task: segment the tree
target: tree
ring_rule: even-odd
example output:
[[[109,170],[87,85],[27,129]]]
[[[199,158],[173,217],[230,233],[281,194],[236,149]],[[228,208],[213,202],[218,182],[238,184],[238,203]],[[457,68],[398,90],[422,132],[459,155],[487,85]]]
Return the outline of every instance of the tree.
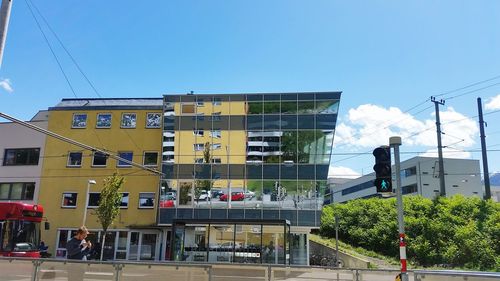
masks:
[[[102,261],[103,256],[105,241],[106,234],[108,229],[113,223],[120,211],[120,207],[122,196],[120,192],[122,186],[124,182],[124,178],[114,173],[113,175],[104,179],[104,186],[100,194],[99,205],[95,212],[102,227],[103,231],[103,235],[101,241],[101,249],[100,258]]]
[[[211,181],[206,179],[204,180],[197,180],[195,184],[195,198],[199,198],[200,195],[202,190],[206,190],[208,193],[211,188]],[[203,157],[203,163],[208,165],[211,161],[210,147],[210,143],[206,142],[204,146]],[[209,168],[209,166],[204,164],[203,168]]]

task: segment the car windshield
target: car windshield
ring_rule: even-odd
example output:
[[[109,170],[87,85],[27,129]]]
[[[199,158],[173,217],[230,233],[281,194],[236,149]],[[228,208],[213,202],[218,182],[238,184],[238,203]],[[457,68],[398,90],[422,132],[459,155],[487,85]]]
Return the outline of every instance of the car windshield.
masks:
[[[7,251],[21,252],[26,251],[35,251],[39,248],[37,246],[40,241],[40,222],[20,221],[6,221],[1,224],[0,231],[1,244],[0,245],[0,250]]]

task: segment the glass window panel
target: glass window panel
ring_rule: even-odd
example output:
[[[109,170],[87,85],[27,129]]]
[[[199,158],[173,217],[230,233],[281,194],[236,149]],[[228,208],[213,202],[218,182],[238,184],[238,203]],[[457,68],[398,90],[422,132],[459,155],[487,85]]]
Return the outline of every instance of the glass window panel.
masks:
[[[284,131],[281,140],[282,162],[293,164],[293,163],[297,163],[297,142],[298,132],[296,131]]]
[[[93,156],[93,161],[92,165],[95,166],[106,166],[107,157],[108,156],[104,154],[99,152],[95,152]]]
[[[158,152],[145,152],[144,155],[144,163],[142,163],[146,166],[156,166],[158,162]]]
[[[247,129],[250,130],[262,130],[263,126],[263,116],[261,115],[253,115],[255,116],[249,115],[251,116],[247,116]]]
[[[137,123],[137,115],[134,113],[123,113],[122,115],[121,124],[121,128],[135,128]]]
[[[234,240],[234,225],[224,225],[215,224],[210,226],[210,240],[208,244],[209,252],[208,262],[233,262],[233,254],[235,249],[239,249],[243,246],[240,244],[236,244]]]
[[[315,197],[316,187],[315,181],[311,180],[303,180],[297,182],[297,189],[296,193],[298,198],[297,205],[299,209],[314,209],[317,204]]]
[[[284,114],[295,114],[298,112],[297,105],[297,101],[283,101],[281,104],[281,113]]]
[[[263,246],[262,255],[262,262],[269,264],[285,264],[285,244],[284,235],[285,230],[283,226],[263,225],[262,240],[262,248]]]
[[[60,230],[59,233],[59,238],[57,246],[57,248],[66,248],[66,244],[69,239],[68,236],[68,231],[66,230]]]
[[[280,112],[280,102],[270,102],[268,101],[264,103],[264,113],[267,114],[279,114]]]
[[[247,159],[246,171],[247,179],[262,179],[262,168],[263,170],[262,164],[256,163],[247,163],[249,162]]]
[[[297,151],[297,157],[298,163],[314,163],[315,159],[316,141],[316,136],[315,131],[304,130],[298,132],[297,144],[298,153]]]
[[[298,129],[314,129],[315,121],[315,116],[313,115],[298,115]]]
[[[118,156],[125,159],[129,161],[132,161],[133,157],[133,152],[120,152],[119,151]],[[120,167],[131,167],[131,164],[128,163],[124,161],[120,160],[118,160],[118,164],[116,164]]]
[[[269,101],[280,101],[280,99],[281,95],[279,94],[265,94],[264,96],[263,94],[264,100]]]
[[[111,127],[111,123],[112,117],[111,113],[98,113],[97,116],[96,124],[96,128],[109,128]]]
[[[234,262],[239,263],[260,263],[261,259],[261,225],[236,225],[235,245],[241,245],[241,247],[235,248],[235,258]]]
[[[33,200],[34,196],[35,188],[35,183],[25,183],[24,198],[24,200]]]
[[[280,115],[264,115],[264,130],[279,130],[281,126],[280,121]]]
[[[139,208],[153,208],[154,206],[155,193],[140,193],[139,196]]]
[[[129,203],[129,194],[128,192],[124,192],[123,191],[121,200],[120,205],[120,207],[125,208],[127,208]]]
[[[77,193],[63,193],[63,198],[62,207],[76,207],[77,201]]]
[[[313,164],[299,164],[298,167],[298,178],[301,179],[314,179],[316,178],[315,173],[315,165]]]
[[[280,166],[280,175],[281,179],[296,179],[297,177],[297,166],[298,165],[285,163]]]
[[[314,101],[315,97],[315,93],[299,93],[298,96],[298,100],[310,101]]]
[[[85,128],[87,123],[87,114],[75,114],[77,113],[73,114],[72,127],[73,128]]]
[[[297,129],[297,115],[281,115],[281,129]]]
[[[147,113],[146,120],[146,128],[160,128],[161,126],[161,114],[159,113]]]
[[[68,156],[68,166],[81,166],[82,162],[82,152],[70,152]]]
[[[335,129],[337,115],[329,114],[320,114],[316,115],[316,129],[327,129],[331,130]]]
[[[256,115],[264,113],[263,112],[263,102],[248,102],[248,114],[256,114]]]
[[[13,183],[11,186],[11,190],[10,199],[13,200],[21,200],[22,198],[23,189],[24,185],[23,183]]]
[[[88,203],[88,207],[98,207],[99,203],[100,195],[100,193],[89,193]]]
[[[315,113],[315,102],[313,101],[299,101],[298,104],[298,108],[297,113],[300,114],[311,114]]]
[[[248,94],[247,96],[247,100],[250,101],[262,101],[263,99],[263,95],[259,94]]]
[[[275,164],[265,164],[263,170],[263,178],[266,179],[273,179],[278,177],[279,175],[279,165]]]
[[[339,101],[337,100],[329,100],[327,101],[316,101],[316,108],[315,113],[320,114],[336,114],[338,113]]]
[[[9,199],[10,187],[10,183],[1,183],[0,186],[0,199],[6,200]]]
[[[297,99],[297,94],[295,93],[285,93],[281,94],[281,99],[282,101],[287,100],[292,100],[296,101]]]

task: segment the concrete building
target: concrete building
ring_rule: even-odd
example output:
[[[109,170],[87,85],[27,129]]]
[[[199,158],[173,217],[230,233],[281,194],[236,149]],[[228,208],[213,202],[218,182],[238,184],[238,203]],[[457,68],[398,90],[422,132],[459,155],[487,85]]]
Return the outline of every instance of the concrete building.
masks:
[[[135,261],[160,259],[161,232],[156,226],[156,217],[158,202],[159,175],[135,167],[125,162],[112,159],[105,154],[86,150],[54,138],[47,138],[44,155],[39,203],[43,205],[46,217],[51,224],[51,230],[42,230],[42,236],[54,257],[63,259],[66,255],[66,243],[83,223],[84,212],[86,215],[85,223],[91,232],[88,239],[95,244],[99,241],[102,234],[102,228],[92,210],[98,206],[100,192],[105,178],[115,173],[124,177],[125,182],[121,189],[122,197],[119,217],[110,228],[106,240],[104,258]],[[64,99],[54,107],[49,108],[48,130],[90,146],[95,147],[134,162],[159,170],[161,150],[162,124],[162,98],[105,98],[101,99]]]
[[[20,201],[31,204],[38,204],[42,166],[46,137],[44,134],[34,131],[23,126],[12,122],[0,123],[0,158],[1,162],[0,171],[0,201]],[[41,111],[28,122],[32,124],[46,129],[48,122],[47,111]]]
[[[427,198],[434,198],[439,192],[439,171],[438,158],[426,157],[415,157],[401,162],[402,190],[403,194],[411,194],[420,195]],[[461,194],[465,196],[478,196],[482,198],[483,194],[480,172],[479,160],[444,158],[445,178],[445,188],[447,197],[456,194]],[[359,198],[367,198],[377,196],[376,189],[372,182],[375,178],[375,173],[373,173],[351,180],[343,184],[337,185],[331,188],[330,193],[331,195],[330,202],[343,202]],[[393,176],[393,187],[396,186],[394,175]],[[392,170],[394,173],[394,166]]]
[[[340,98],[340,92],[316,93],[223,94],[207,95],[164,95],[164,113],[162,165],[163,177],[160,191],[162,199],[159,212],[159,225],[165,228],[165,242],[170,241],[167,259],[193,261],[298,264],[308,264],[308,234],[311,229],[319,227],[322,206]]]

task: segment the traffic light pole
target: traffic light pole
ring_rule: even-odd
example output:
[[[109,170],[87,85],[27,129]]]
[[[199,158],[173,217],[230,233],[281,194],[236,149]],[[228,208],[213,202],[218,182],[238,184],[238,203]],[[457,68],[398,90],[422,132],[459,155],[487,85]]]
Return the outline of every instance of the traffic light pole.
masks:
[[[400,256],[401,264],[401,281],[408,281],[407,268],[406,251],[406,247],[404,227],[404,220],[403,205],[401,185],[400,164],[399,146],[402,144],[401,137],[394,136],[396,137],[390,137],[389,141],[390,145],[394,149],[395,171],[396,184],[397,206],[399,233]]]

